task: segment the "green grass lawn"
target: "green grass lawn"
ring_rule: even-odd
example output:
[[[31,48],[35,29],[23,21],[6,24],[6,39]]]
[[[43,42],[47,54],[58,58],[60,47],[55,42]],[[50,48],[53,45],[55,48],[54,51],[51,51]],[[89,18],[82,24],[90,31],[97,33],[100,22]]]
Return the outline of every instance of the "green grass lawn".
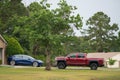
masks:
[[[72,67],[73,68],[69,67],[68,68],[64,70],[60,70],[56,68],[54,68],[50,71],[45,71],[43,67],[37,68],[21,68],[5,67],[0,67],[0,80],[120,80],[120,69],[114,69],[100,68],[97,70],[89,70],[89,68],[86,68]]]

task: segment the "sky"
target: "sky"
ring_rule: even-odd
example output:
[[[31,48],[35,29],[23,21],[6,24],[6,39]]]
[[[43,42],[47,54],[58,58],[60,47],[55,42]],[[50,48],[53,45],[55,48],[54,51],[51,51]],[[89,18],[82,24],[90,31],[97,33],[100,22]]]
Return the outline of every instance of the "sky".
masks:
[[[86,24],[85,26],[85,21],[87,20],[96,13],[100,11],[101,11],[108,15],[109,18],[110,16],[111,20],[111,24],[116,23],[117,23],[120,28],[120,0],[66,0],[68,4],[73,5],[71,6],[76,6],[78,8],[75,12],[75,14],[80,14],[81,17],[83,17],[83,28],[87,28]],[[57,7],[57,2],[58,4],[59,0],[48,0],[49,3],[52,4],[51,7],[53,9]],[[31,2],[38,1],[38,2],[41,0],[23,0],[23,2],[27,7]],[[75,30],[76,34],[77,35],[81,34],[78,32],[80,31]]]

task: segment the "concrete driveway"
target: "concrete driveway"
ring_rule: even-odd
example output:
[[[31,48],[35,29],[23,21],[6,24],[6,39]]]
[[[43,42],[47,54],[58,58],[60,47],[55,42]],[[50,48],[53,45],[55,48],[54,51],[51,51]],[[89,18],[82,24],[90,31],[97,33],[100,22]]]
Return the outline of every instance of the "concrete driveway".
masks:
[[[0,65],[2,67],[6,67],[17,68],[33,68],[33,66],[24,66],[16,65],[18,66],[14,65],[16,66],[6,65]]]

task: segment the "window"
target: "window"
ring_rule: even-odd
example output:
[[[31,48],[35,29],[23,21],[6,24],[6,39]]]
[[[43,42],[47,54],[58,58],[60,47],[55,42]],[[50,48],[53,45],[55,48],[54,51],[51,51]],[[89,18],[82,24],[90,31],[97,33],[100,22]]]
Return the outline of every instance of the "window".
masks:
[[[34,58],[30,56],[24,55],[23,54],[23,59],[28,60],[34,60]]]
[[[74,54],[70,54],[69,57],[72,58],[76,58],[76,55]]]
[[[15,55],[14,57],[17,59],[21,59],[24,58],[20,55]]]
[[[78,58],[84,58],[85,57],[84,54],[80,54],[79,53]]]
[[[23,56],[24,61],[25,60],[28,60],[30,58],[27,56]]]

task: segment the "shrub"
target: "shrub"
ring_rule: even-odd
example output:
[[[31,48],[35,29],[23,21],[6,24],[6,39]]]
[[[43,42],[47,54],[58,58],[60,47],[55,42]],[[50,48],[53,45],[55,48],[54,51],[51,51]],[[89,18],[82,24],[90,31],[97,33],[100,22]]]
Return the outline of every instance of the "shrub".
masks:
[[[117,61],[112,59],[113,58],[109,58],[109,65],[115,65],[113,64]]]
[[[16,39],[12,37],[4,36],[8,44],[7,45],[6,52],[7,56],[13,55],[16,54],[23,54],[24,52],[23,48],[21,46],[17,40],[18,39]]]

